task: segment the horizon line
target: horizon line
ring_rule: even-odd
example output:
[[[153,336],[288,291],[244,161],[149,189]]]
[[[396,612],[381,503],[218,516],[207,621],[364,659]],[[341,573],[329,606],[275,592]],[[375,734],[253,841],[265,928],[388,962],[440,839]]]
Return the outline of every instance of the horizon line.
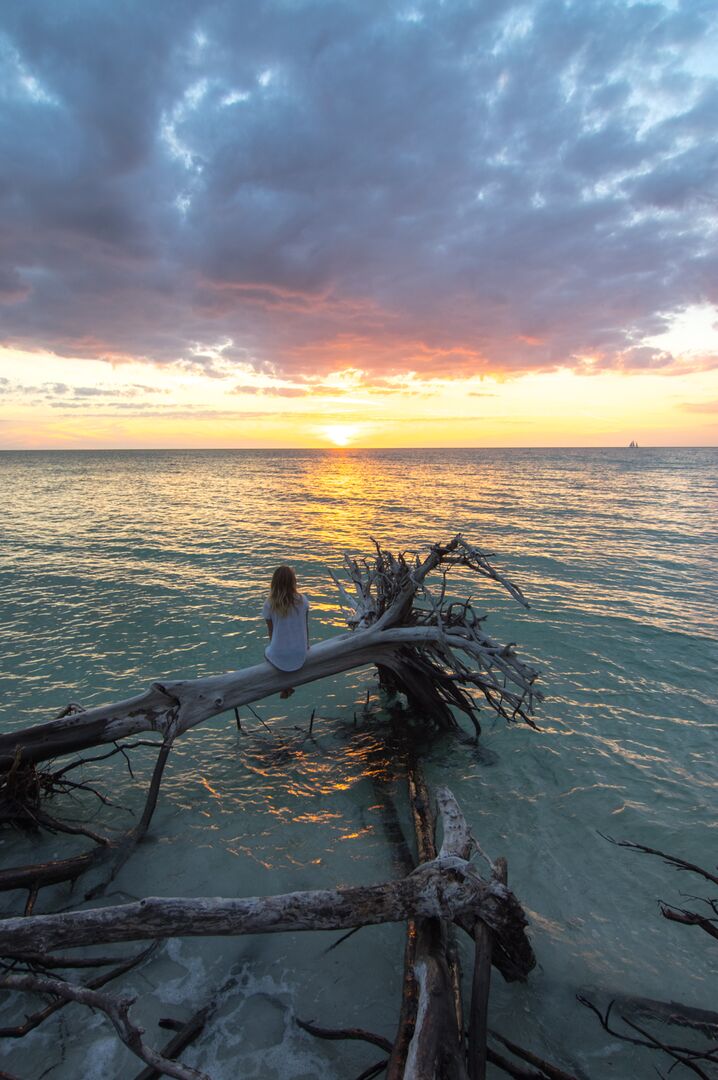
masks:
[[[571,450],[575,449],[594,450],[625,449],[718,449],[718,444],[648,444],[632,445],[611,443],[603,445],[568,444],[562,445],[528,445],[418,446],[278,446],[194,447],[190,446],[162,447],[0,447],[0,453],[46,453],[50,452],[85,453],[112,453],[125,452],[129,453],[196,452],[292,452],[345,453],[355,451],[444,451],[467,450]]]

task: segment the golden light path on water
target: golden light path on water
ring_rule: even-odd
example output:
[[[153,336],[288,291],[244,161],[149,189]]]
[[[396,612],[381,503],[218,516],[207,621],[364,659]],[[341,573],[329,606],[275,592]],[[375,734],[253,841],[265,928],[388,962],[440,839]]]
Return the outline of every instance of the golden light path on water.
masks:
[[[0,454],[1,721],[5,729],[48,718],[71,699],[89,705],[123,697],[158,679],[226,671],[259,661],[265,643],[261,607],[273,567],[290,560],[310,600],[315,641],[344,628],[327,567],[340,568],[342,551],[371,553],[371,536],[396,549],[415,549],[460,530],[496,555],[496,563],[518,581],[533,605],[526,613],[501,592],[465,576],[456,585],[457,596],[471,592],[490,614],[488,629],[539,667],[548,699],[539,714],[539,733],[485,718],[480,747],[452,739],[426,740],[419,746],[430,784],[450,783],[485,851],[508,856],[511,884],[529,912],[539,966],[525,985],[493,983],[490,1025],[571,1071],[641,1080],[655,1075],[652,1055],[611,1041],[575,997],[586,986],[712,1007],[713,945],[660,918],[654,900],[701,889],[655,861],[611,847],[599,833],[637,840],[709,866],[715,863],[716,608],[716,451],[347,451]],[[407,834],[410,824],[396,750],[371,670],[358,670],[297,691],[287,703],[275,697],[243,712],[241,733],[230,712],[185,735],[172,753],[150,837],[118,875],[108,902],[143,896],[253,895],[387,879],[397,872],[382,820],[380,790],[393,791]],[[159,1016],[187,1016],[230,980],[211,1028],[183,1057],[218,1079],[355,1076],[378,1056],[359,1044],[316,1043],[294,1024],[296,1014],[329,1026],[361,1026],[392,1037],[400,999],[403,929],[368,927],[329,953],[325,948],[339,935],[299,934],[246,939],[172,941],[121,986],[138,994],[137,1014],[155,1046],[162,1043]],[[138,1072],[101,1018],[71,1010],[19,1044],[0,1045],[0,1068],[26,1077],[131,1076]],[[85,772],[111,790],[114,808],[85,796],[70,812],[99,828],[135,821],[154,756],[139,750],[130,776],[120,756]],[[2,835],[4,866],[82,850],[82,838]],[[45,910],[79,902],[81,894],[62,887],[42,900]],[[3,893],[3,911],[16,911],[25,898]],[[23,1010],[5,1006],[3,1024]]]

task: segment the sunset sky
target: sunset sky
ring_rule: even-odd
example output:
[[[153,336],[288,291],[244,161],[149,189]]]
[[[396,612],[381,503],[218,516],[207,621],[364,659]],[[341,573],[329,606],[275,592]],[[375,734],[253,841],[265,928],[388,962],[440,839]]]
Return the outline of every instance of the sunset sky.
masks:
[[[429,0],[413,3],[365,0],[206,0],[3,0],[0,15],[0,448],[166,447],[483,446],[715,445],[718,435],[718,13],[715,0],[528,0]]]

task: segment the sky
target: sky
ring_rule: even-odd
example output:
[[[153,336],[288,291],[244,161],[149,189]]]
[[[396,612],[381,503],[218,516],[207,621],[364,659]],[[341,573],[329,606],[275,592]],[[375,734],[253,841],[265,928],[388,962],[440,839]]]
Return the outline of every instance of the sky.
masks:
[[[718,8],[714,0],[416,0],[152,0],[3,0],[0,10],[0,448],[446,446],[716,445],[718,434]]]

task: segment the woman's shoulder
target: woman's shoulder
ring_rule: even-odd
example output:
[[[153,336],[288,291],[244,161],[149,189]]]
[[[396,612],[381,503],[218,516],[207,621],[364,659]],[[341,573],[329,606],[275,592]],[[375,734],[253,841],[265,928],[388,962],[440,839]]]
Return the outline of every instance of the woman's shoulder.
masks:
[[[297,593],[298,602],[301,609],[308,609],[310,606],[310,604],[306,594],[301,593]]]

